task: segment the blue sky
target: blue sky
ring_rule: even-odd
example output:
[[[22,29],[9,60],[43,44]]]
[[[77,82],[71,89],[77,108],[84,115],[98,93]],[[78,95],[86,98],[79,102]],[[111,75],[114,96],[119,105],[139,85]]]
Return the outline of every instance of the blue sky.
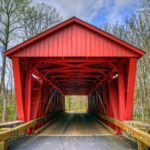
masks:
[[[135,13],[138,8],[138,1],[140,0],[33,0],[34,3],[40,3],[42,2],[47,4],[51,4],[58,8],[58,9],[61,13],[63,15],[64,19],[71,18],[69,17],[75,16],[88,22],[93,24],[94,25],[98,26],[102,25],[106,23],[113,24],[117,23],[116,22],[120,24],[124,24],[126,19],[128,18]]]

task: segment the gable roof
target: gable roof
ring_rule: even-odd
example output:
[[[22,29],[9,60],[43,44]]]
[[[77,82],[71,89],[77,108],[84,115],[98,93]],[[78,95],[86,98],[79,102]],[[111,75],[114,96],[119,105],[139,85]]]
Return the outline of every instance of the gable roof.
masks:
[[[76,23],[84,27],[97,33],[98,34],[103,36],[123,46],[130,50],[138,55],[138,57],[139,57],[143,56],[145,52],[131,45],[126,42],[125,42],[106,32],[96,27],[91,25],[92,24],[88,24],[88,23],[81,20],[75,17],[73,17],[55,26],[54,27],[47,30],[31,38],[16,46],[8,50],[4,53],[6,57],[7,56],[10,57],[17,52],[27,46],[45,37],[50,34],[52,34],[52,33],[57,31],[64,27],[69,25],[73,23]]]

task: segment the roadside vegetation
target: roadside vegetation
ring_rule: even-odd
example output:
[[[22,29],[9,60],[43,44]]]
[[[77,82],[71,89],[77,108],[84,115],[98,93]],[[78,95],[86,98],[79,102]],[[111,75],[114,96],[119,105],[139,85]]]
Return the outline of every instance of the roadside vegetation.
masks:
[[[66,96],[65,99],[65,108],[66,112],[87,112],[88,104],[88,97],[86,96]]]

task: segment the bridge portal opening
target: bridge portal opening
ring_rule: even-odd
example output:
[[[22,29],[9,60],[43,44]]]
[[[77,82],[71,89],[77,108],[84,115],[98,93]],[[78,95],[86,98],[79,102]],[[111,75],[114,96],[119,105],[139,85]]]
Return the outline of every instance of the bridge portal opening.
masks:
[[[75,96],[65,96],[65,112],[69,112],[67,113],[72,112],[80,112],[84,113],[88,111],[88,96],[79,96],[73,95]]]
[[[134,84],[129,83],[135,81],[135,73],[136,59],[132,58],[109,58],[107,57],[103,58],[99,57],[95,58],[91,57],[90,58],[86,57],[69,57],[65,58],[57,57],[53,58],[51,57],[39,58],[41,57],[33,58],[18,58],[13,58],[13,63],[16,93],[18,113],[18,119],[26,122],[46,115],[50,115],[50,121],[66,111],[72,112],[73,111],[86,112],[95,115],[100,114],[105,115],[122,120],[131,119],[132,117],[133,98],[134,92],[132,92],[134,89]],[[82,115],[75,115],[76,120],[80,119]],[[85,99],[84,109],[80,105],[83,101]],[[76,105],[75,101],[79,101],[79,104]],[[70,95],[77,95],[75,96],[68,96]]]

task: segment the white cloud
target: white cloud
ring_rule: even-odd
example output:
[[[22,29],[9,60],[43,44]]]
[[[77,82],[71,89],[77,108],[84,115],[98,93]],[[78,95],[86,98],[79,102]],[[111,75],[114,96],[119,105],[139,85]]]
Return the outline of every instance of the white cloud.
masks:
[[[84,20],[89,22],[93,19],[97,17],[102,9],[107,12],[106,13],[107,22],[113,24],[117,22],[119,23],[120,22],[122,23],[124,18],[123,17],[121,13],[123,9],[124,11],[127,7],[131,7],[133,4],[138,3],[136,2],[140,0],[32,0],[35,2],[41,2],[54,5],[62,12],[62,16],[66,19],[70,17],[75,16],[80,18]]]
[[[122,23],[123,19],[122,21],[122,16],[119,12],[115,11],[112,11],[112,13],[108,14],[107,18],[107,22],[111,24]]]
[[[34,0],[34,2],[42,2],[56,5],[56,7],[58,7],[63,14],[64,18],[68,18],[74,16],[78,17],[87,21],[89,21],[95,17],[98,13],[101,8],[104,7],[104,1],[102,0],[56,0],[58,1],[54,0],[50,0],[52,1],[46,0]]]
[[[124,21],[124,19],[123,15],[125,15],[121,13],[123,13],[123,10],[125,10],[130,7],[131,7],[139,1],[137,0],[114,0],[114,5],[110,6],[112,7],[110,12],[108,12],[107,19],[108,23],[115,24],[117,21],[117,23],[121,23],[121,25]],[[128,13],[127,11],[126,13]]]
[[[125,7],[132,4],[135,0],[115,0],[115,6],[119,8],[124,7]]]

